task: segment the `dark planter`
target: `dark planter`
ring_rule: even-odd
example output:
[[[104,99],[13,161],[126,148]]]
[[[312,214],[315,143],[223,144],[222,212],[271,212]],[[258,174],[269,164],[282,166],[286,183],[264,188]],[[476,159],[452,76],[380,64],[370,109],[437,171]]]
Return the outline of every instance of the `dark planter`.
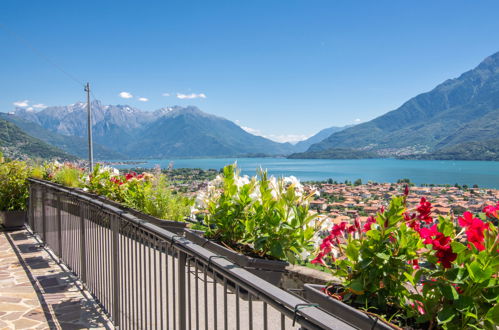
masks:
[[[185,235],[187,239],[199,245],[200,245],[214,253],[225,257],[232,262],[239,266],[244,268],[254,274],[274,285],[279,286],[286,271],[286,267],[290,264],[284,261],[260,259],[246,256],[229,249],[213,241],[207,239],[203,237],[203,232],[187,229],[185,229]]]
[[[390,326],[387,322],[370,315],[364,313],[348,305],[329,296],[323,292],[325,285],[305,284],[304,288],[305,290],[305,298],[312,303],[318,304],[324,310],[345,322],[359,329],[376,329],[380,330],[395,329],[399,329],[395,326]]]
[[[0,211],[0,217],[2,224],[5,228],[9,230],[18,229],[23,227],[26,221],[27,215],[27,211]]]

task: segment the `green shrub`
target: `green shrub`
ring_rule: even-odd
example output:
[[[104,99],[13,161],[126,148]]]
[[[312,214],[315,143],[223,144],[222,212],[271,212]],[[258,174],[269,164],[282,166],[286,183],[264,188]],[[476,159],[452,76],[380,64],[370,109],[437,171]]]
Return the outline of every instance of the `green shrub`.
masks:
[[[29,173],[29,167],[25,162],[19,161],[13,161],[0,164],[0,211],[25,210],[27,207],[27,201],[29,196],[29,192],[27,180]]]
[[[169,184],[165,175],[159,175],[152,180],[149,184],[144,184],[143,195],[144,200],[143,201],[141,210],[147,214],[163,219],[178,221],[183,221],[186,217],[190,216],[190,210],[192,203],[190,199],[178,193],[175,193]]]
[[[207,237],[218,240],[234,248],[246,251],[251,248],[252,253],[262,257],[270,257],[294,263],[298,260],[303,259],[301,256],[313,247],[312,238],[316,229],[309,224],[314,217],[309,214],[308,200],[311,196],[305,194],[301,185],[294,177],[277,179],[273,177],[268,177],[267,172],[261,170],[256,178],[240,177],[239,172],[234,164],[223,168],[223,175],[214,180],[209,186],[207,194],[198,196],[198,200],[204,203],[208,213],[205,219],[208,228],[206,232]]]
[[[81,181],[81,177],[83,173],[80,169],[70,165],[65,164],[54,173],[53,180],[55,182],[68,187],[76,188],[82,186]]]

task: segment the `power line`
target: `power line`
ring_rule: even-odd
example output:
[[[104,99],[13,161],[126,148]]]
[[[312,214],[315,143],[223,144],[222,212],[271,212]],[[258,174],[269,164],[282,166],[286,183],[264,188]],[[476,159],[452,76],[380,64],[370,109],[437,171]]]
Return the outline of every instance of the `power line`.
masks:
[[[18,34],[13,31],[9,29],[4,25],[0,23],[0,28],[4,30],[8,34],[23,44],[29,49],[37,56],[43,59],[49,64],[64,74],[69,78],[79,84],[80,86],[85,87],[85,84],[79,79],[65,70],[64,68],[46,56],[28,41]]]

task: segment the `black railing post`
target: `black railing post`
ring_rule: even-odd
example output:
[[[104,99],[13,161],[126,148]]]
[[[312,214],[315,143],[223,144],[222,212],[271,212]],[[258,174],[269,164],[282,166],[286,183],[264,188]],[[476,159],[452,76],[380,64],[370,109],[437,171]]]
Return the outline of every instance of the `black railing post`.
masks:
[[[80,222],[80,254],[81,272],[80,277],[83,283],[87,284],[86,283],[86,243],[85,238],[86,240],[85,229],[85,219],[84,214],[85,208],[85,204],[79,201],[78,206],[79,204]]]
[[[179,251],[178,254],[178,289],[179,319],[179,329],[183,330],[187,329],[186,325],[187,323],[186,300],[186,262],[187,256],[185,252]]]
[[[46,199],[45,188],[42,188],[42,236],[43,244],[45,244],[47,243],[46,232],[47,227],[46,222]]]
[[[59,260],[62,260],[62,220],[61,207],[62,209],[60,193],[57,193],[57,202],[56,200],[57,206],[57,223],[58,250],[58,254]]]
[[[119,245],[119,235],[120,223],[121,219],[116,216],[112,216],[110,220],[111,220],[112,239],[112,253],[113,267],[112,265],[113,273],[113,304],[112,302],[113,310],[113,322],[115,327],[119,327],[120,323],[120,288],[122,284],[120,282],[120,274],[119,269],[120,265],[119,260],[120,256]]]

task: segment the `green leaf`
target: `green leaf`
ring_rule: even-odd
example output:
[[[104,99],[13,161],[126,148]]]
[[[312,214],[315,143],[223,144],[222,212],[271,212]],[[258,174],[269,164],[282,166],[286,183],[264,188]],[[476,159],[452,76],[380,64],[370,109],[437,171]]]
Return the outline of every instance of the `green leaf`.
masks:
[[[449,299],[450,300],[456,300],[460,297],[459,296],[454,286],[450,285],[441,284],[440,287],[440,289],[445,298]]]
[[[473,281],[479,283],[483,282],[490,279],[493,273],[493,269],[489,267],[488,269],[482,270],[482,268],[478,262],[477,261],[473,261],[470,265],[466,264],[466,269],[467,267],[470,276]]]
[[[486,317],[486,318],[492,322],[496,325],[499,325],[499,303],[498,303],[487,312]]]
[[[457,310],[462,311],[469,309],[473,307],[473,300],[471,297],[467,296],[461,296],[454,302],[454,306],[455,306]]]
[[[362,294],[364,289],[363,285],[362,284],[359,280],[355,280],[351,282],[349,286],[354,292],[354,293],[358,294]]]
[[[357,261],[359,254],[359,252],[358,247],[354,243],[353,241],[348,244],[346,250],[346,255],[353,261]]]
[[[455,311],[452,307],[449,307],[445,308],[437,314],[437,320],[439,324],[447,323],[451,321],[456,315]]]
[[[451,244],[452,250],[453,252],[458,254],[465,250],[467,250],[467,248],[464,244],[457,242],[452,242]]]
[[[375,254],[378,258],[380,258],[384,260],[389,260],[390,256],[390,255],[383,253],[380,252]]]
[[[406,272],[403,273],[403,274],[408,281],[412,284],[415,285],[415,281],[413,276],[410,274]]]

